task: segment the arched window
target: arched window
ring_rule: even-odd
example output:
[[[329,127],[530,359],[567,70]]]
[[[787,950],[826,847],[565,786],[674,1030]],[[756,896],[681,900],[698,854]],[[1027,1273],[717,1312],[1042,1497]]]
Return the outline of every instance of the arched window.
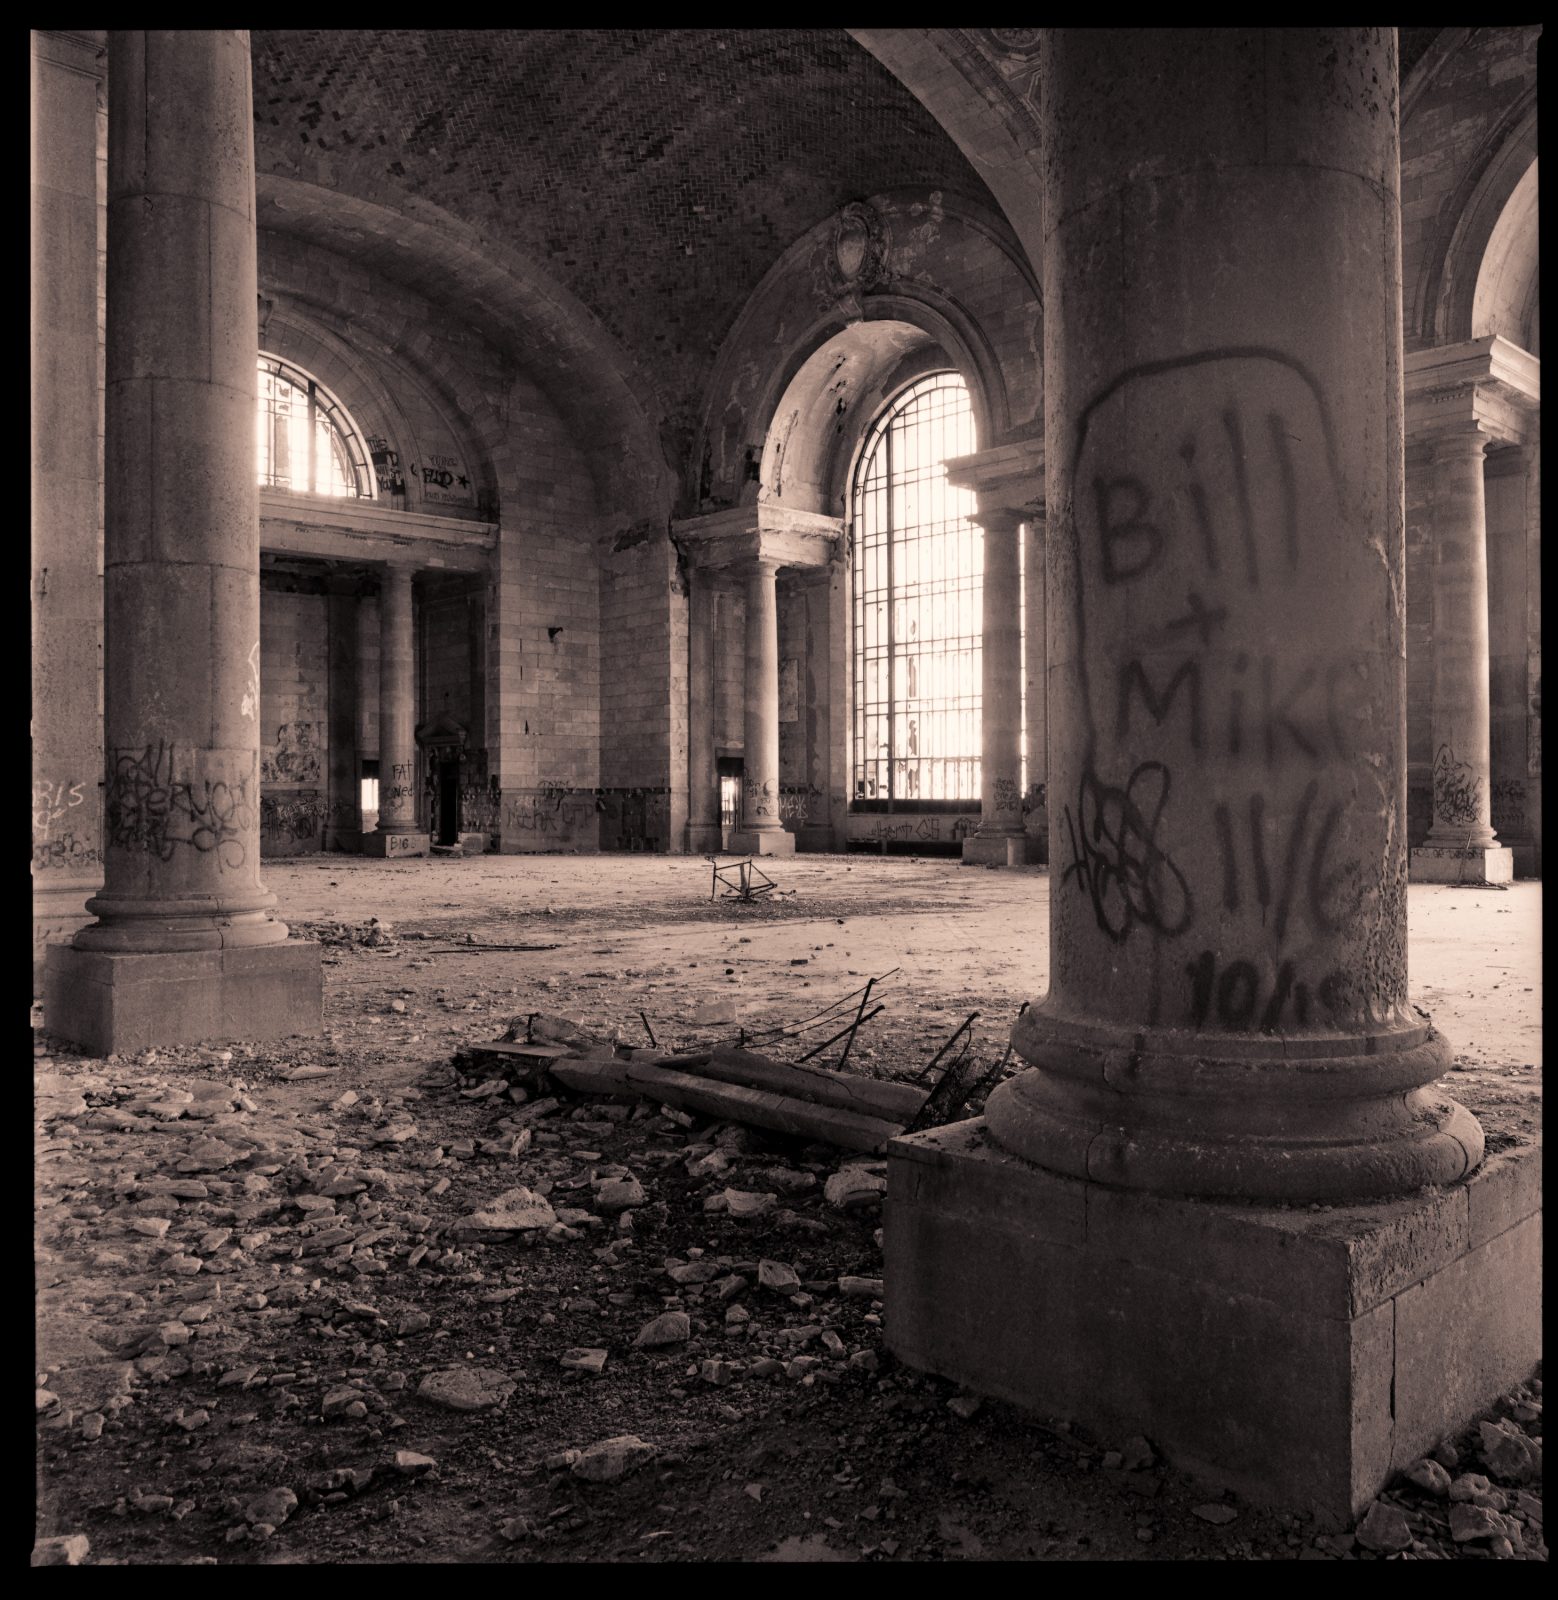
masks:
[[[908,807],[929,801],[977,801],[980,794],[980,712],[983,532],[973,521],[975,494],[948,483],[942,462],[976,450],[969,391],[958,374],[946,371],[918,380],[893,399],[866,440],[853,483],[853,797],[863,807]]]
[[[261,486],[338,497],[374,498],[373,475],[362,438],[342,404],[311,375],[277,358],[261,353],[258,359],[259,388],[256,418],[258,480]]]

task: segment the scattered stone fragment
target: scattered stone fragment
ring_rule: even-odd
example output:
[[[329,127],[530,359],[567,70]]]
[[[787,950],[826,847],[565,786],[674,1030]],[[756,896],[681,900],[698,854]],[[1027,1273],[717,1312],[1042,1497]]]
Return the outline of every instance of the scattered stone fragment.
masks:
[[[546,1199],[521,1185],[505,1191],[485,1206],[461,1219],[455,1229],[463,1237],[479,1237],[551,1227],[557,1219],[552,1207]]]
[[[430,1456],[409,1450],[398,1450],[393,1459],[393,1469],[404,1476],[413,1477],[423,1476],[436,1468],[437,1464],[436,1460]]]
[[[644,1206],[648,1197],[636,1178],[630,1176],[626,1178],[612,1179],[602,1182],[595,1191],[592,1202],[594,1210],[601,1214],[613,1214],[629,1209]]]
[[[54,1536],[38,1540],[33,1547],[30,1564],[35,1567],[60,1565],[75,1566],[82,1564],[90,1553],[90,1541],[85,1534],[78,1533],[68,1535]]]
[[[616,1481],[651,1459],[656,1453],[655,1447],[634,1435],[621,1435],[600,1442],[582,1450],[570,1467],[574,1475],[587,1481],[600,1483]]]
[[[1151,1467],[1156,1460],[1155,1453],[1149,1441],[1145,1437],[1137,1435],[1127,1440],[1121,1451],[1121,1467],[1127,1471],[1138,1471]]]
[[[1192,1514],[1202,1520],[1215,1525],[1226,1525],[1236,1520],[1238,1514],[1235,1508],[1223,1504],[1209,1503],[1192,1507]]]
[[[252,1494],[242,1501],[242,1513],[244,1520],[252,1526],[264,1524],[274,1528],[280,1526],[298,1506],[298,1497],[291,1488],[282,1486]]]
[[[632,1343],[637,1348],[657,1348],[685,1342],[690,1336],[690,1319],[685,1312],[671,1311],[656,1317],[642,1327]]]
[[[851,1276],[846,1275],[838,1278],[838,1289],[845,1297],[882,1299],[884,1290],[882,1279]]]
[[[560,1358],[560,1364],[564,1369],[584,1372],[593,1375],[600,1375],[608,1358],[608,1350],[600,1348],[578,1347],[566,1350]]]
[[[759,1261],[758,1270],[758,1282],[761,1287],[778,1292],[790,1293],[799,1289],[800,1281],[794,1268],[786,1264],[766,1258]]]
[[[424,1378],[418,1390],[419,1397],[441,1406],[457,1411],[478,1411],[499,1405],[513,1393],[516,1385],[505,1373],[477,1366],[467,1366],[433,1372]]]
[[[1484,1464],[1499,1477],[1513,1483],[1525,1483],[1542,1475],[1542,1446],[1529,1438],[1514,1422],[1481,1422],[1479,1429],[1481,1441],[1479,1453]]]
[[[666,1275],[679,1285],[693,1285],[706,1283],[721,1276],[724,1270],[716,1261],[708,1258],[702,1258],[683,1264],[672,1265],[666,1269]]]
[[[702,1381],[717,1387],[722,1387],[730,1383],[736,1375],[736,1369],[731,1364],[719,1359],[709,1359],[702,1362],[698,1373]]]
[[[1517,1522],[1487,1507],[1467,1502],[1452,1504],[1449,1520],[1452,1541],[1458,1544],[1503,1537],[1513,1541],[1524,1538]]]
[[[868,1349],[856,1350],[850,1357],[848,1363],[852,1369],[868,1373],[875,1373],[879,1367],[879,1361],[875,1351]]]
[[[724,1208],[733,1217],[747,1219],[763,1216],[777,1207],[777,1195],[770,1192],[752,1192],[726,1188],[719,1197],[724,1200]]]
[[[886,1190],[886,1178],[859,1166],[846,1165],[828,1179],[824,1189],[824,1197],[829,1204],[844,1210],[859,1209],[879,1202]]]
[[[1425,1456],[1407,1469],[1405,1475],[1408,1481],[1436,1497],[1442,1498],[1448,1495],[1451,1484],[1449,1473],[1437,1461]]]
[[[1483,1474],[1467,1473],[1452,1479],[1447,1496],[1452,1503],[1471,1502],[1499,1509],[1503,1508],[1503,1496]]]
[[[1399,1509],[1380,1500],[1375,1500],[1357,1526],[1354,1535],[1358,1543],[1366,1549],[1385,1554],[1409,1548],[1414,1538],[1404,1515]]]
[[[982,1398],[976,1395],[957,1395],[947,1401],[947,1409],[963,1420],[970,1420],[982,1407]]]

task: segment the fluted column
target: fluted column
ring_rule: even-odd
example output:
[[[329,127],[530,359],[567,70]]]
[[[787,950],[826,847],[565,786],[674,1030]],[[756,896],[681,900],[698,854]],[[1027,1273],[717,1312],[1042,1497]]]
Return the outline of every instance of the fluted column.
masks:
[[[1491,822],[1489,611],[1484,466],[1488,435],[1472,423],[1433,439],[1432,563],[1433,651],[1431,720],[1433,820],[1424,845],[1412,853],[1412,876],[1426,881],[1507,882],[1512,878],[1512,852],[1498,844]]]
[[[1050,609],[1050,989],[1014,1027],[1016,1050],[1034,1066],[990,1095],[987,1127],[1000,1146],[1051,1170],[1119,1187],[1269,1201],[1339,1200],[1396,1193],[1465,1176],[1483,1152],[1477,1121],[1430,1084],[1447,1069],[1450,1047],[1408,1000],[1406,926],[1403,457],[1398,135],[1390,101],[1396,56],[1390,29],[1160,32],[1149,52],[1131,33],[1065,29],[1044,34],[1046,487],[1055,605]]]
[[[371,853],[398,856],[428,854],[429,838],[417,825],[417,769],[415,735],[415,679],[412,568],[388,563],[382,571],[380,596],[379,749],[379,811],[376,832],[365,837],[365,849]]]
[[[779,562],[759,556],[747,567],[745,640],[744,739],[741,823],[731,839],[734,850],[762,854],[789,854],[794,852],[794,836],[783,828],[779,814],[779,659],[776,578]]]
[[[689,790],[688,852],[699,853],[718,851],[721,841],[718,784],[713,722],[714,596],[712,572],[695,568],[689,574],[689,619],[688,650],[689,694],[688,748]]]
[[[247,33],[233,31],[113,32],[109,36],[109,110],[104,591],[105,887],[86,907],[100,919],[75,936],[81,950],[157,952],[223,949],[280,942],[287,934],[259,877],[259,526],[254,452],[256,389],[256,263],[250,57]]]
[[[1021,577],[1019,542],[1022,514],[1006,507],[982,510],[975,519],[984,529],[981,717],[982,749],[981,819],[978,829],[964,841],[964,860],[1018,865],[1023,857],[1021,762],[1022,704]]]
[[[1040,512],[1028,515],[1023,527],[1024,551],[1023,574],[1024,600],[1024,726],[1026,749],[1026,780],[1023,821],[1029,860],[1048,861],[1047,784],[1047,637],[1045,564],[1046,550],[1044,514]]]

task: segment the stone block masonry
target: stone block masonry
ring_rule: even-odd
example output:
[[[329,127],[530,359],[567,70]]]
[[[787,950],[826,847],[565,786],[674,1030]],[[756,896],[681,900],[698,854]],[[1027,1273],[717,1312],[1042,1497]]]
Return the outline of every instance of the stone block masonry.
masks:
[[[888,1346],[905,1362],[1046,1415],[1075,1421],[1108,1439],[1144,1433],[1175,1465],[1259,1503],[1313,1511],[1327,1527],[1349,1527],[1386,1481],[1532,1371],[1541,1353],[1540,1146],[1518,1146],[1491,1157],[1466,1181],[1396,1201],[1300,1211],[1152,1196],[1056,1176],[998,1150],[979,1119],[891,1142],[884,1231]]]

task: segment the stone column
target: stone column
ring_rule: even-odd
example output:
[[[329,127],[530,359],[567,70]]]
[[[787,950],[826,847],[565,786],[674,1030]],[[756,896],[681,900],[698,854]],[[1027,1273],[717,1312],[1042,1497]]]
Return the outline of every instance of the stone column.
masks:
[[[33,953],[35,978],[42,978],[45,943],[70,936],[89,919],[84,902],[102,886],[102,730],[98,691],[102,667],[101,505],[99,477],[102,463],[98,277],[101,237],[98,188],[102,40],[89,35],[39,30],[32,34],[32,532],[32,795]]]
[[[1031,1069],[995,1089],[980,1120],[890,1140],[885,1233],[886,1337],[904,1362],[1117,1438],[1139,1430],[1167,1457],[1258,1501],[1312,1506],[1326,1528],[1351,1526],[1395,1469],[1528,1375],[1539,1353],[1537,1154],[1505,1153],[1481,1166],[1482,1130],[1437,1084],[1451,1053],[1407,992],[1403,457],[1396,31],[1252,29],[1044,32],[1041,37],[1050,690],[1050,987],[1012,1031]]]
[[[1014,865],[1024,858],[1021,795],[1021,709],[1022,695],[1020,535],[1021,512],[1002,507],[982,510],[974,519],[983,527],[982,683],[981,688],[982,776],[981,820],[977,830],[964,841],[963,860]]]
[[[1027,762],[1023,820],[1028,860],[1040,862],[1048,861],[1047,762],[1048,736],[1047,711],[1047,639],[1045,562],[1046,548],[1044,516],[1041,512],[1030,514],[1024,525],[1024,626],[1023,653],[1025,684],[1024,717]]]
[[[714,593],[711,572],[695,568],[689,572],[689,701],[688,744],[689,794],[688,851],[694,853],[718,852],[721,842],[718,784],[713,725]]]
[[[419,856],[429,854],[429,835],[417,827],[418,790],[415,733],[416,719],[412,568],[389,563],[382,570],[380,598],[379,743],[379,812],[376,830],[364,836],[364,853],[387,856]]]
[[[783,828],[779,815],[779,756],[778,685],[779,665],[776,578],[779,562],[756,556],[747,571],[744,703],[744,739],[741,825],[732,835],[731,850],[756,854],[793,854],[795,837]]]
[[[259,527],[254,455],[256,273],[250,55],[247,32],[191,31],[110,33],[104,579],[105,887],[86,907],[98,917],[49,968],[49,1028],[104,1053],[193,1037],[291,1032],[320,1025],[318,946],[297,944],[264,956],[288,934],[259,878]]]
[[[1433,440],[1433,662],[1431,718],[1433,819],[1425,844],[1412,852],[1410,873],[1417,881],[1507,884],[1513,877],[1513,852],[1498,843],[1491,821],[1489,615],[1484,465],[1488,436],[1473,424]]]
[[[1465,1110],[1424,1087],[1446,1070],[1450,1048],[1408,1001],[1406,958],[1403,455],[1397,133],[1389,105],[1396,56],[1389,30],[1266,30],[1160,34],[1148,52],[1133,35],[1062,29],[1045,36],[1046,374],[1050,611],[1051,988],[1013,1030],[1018,1052],[1035,1067],[990,1096],[988,1125],[999,1144],[1052,1170],[1128,1188],[1298,1203],[1396,1193],[1461,1177],[1481,1158],[1481,1129]],[[1263,85],[1254,111],[1240,109],[1247,83]]]

